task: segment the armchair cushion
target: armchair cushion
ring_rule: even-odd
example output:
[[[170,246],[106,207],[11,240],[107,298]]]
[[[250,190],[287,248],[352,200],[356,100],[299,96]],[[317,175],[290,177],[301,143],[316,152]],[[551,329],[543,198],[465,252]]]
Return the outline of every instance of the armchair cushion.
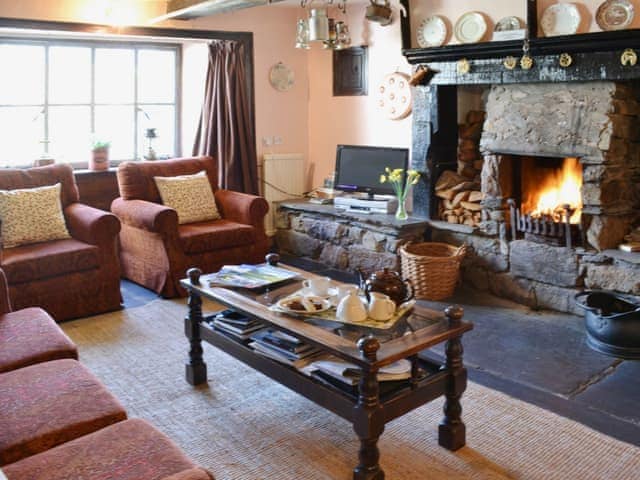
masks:
[[[61,183],[55,185],[24,189],[0,190],[0,217],[2,221],[1,231],[3,247],[8,248],[40,242],[69,238],[70,234],[67,230],[61,204]]]
[[[0,374],[0,385],[3,413],[0,417],[0,465],[4,465],[47,450],[55,446],[98,430],[114,423],[126,419],[126,413],[118,400],[104,387],[100,381],[76,360],[64,359],[41,363]]]
[[[177,212],[179,224],[183,224],[211,220],[219,219],[220,215],[217,209],[212,189],[204,171],[191,175],[184,175],[173,177],[162,177],[156,176],[154,179],[164,205],[173,208]]]
[[[178,233],[182,247],[185,252],[190,254],[206,252],[227,248],[255,244],[256,237],[255,230],[252,226],[221,219],[207,222],[201,222],[182,225],[178,228]]]
[[[61,445],[42,453],[24,459],[2,468],[9,480],[76,480],[81,479],[104,480],[110,479],[125,480],[161,480],[166,478],[201,479],[213,478],[208,476],[189,477],[171,476],[179,472],[193,469],[194,465],[171,440],[148,423],[139,419],[129,419]]]
[[[9,371],[42,362],[66,358],[77,359],[78,355],[76,346],[45,311],[39,308],[32,307],[0,315],[0,369],[0,373]]]
[[[42,243],[26,245],[5,250],[2,261],[2,266],[9,281],[12,285],[54,277],[74,272],[85,271],[98,268],[99,264],[100,252],[98,247],[73,239],[66,239]]]

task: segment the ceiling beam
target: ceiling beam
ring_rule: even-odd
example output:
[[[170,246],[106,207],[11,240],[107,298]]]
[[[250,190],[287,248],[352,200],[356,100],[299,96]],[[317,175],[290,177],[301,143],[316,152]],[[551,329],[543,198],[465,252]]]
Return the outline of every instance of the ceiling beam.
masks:
[[[279,2],[284,0],[169,0],[167,3],[167,13],[149,21],[149,23],[157,23],[169,19],[188,20],[237,10]]]

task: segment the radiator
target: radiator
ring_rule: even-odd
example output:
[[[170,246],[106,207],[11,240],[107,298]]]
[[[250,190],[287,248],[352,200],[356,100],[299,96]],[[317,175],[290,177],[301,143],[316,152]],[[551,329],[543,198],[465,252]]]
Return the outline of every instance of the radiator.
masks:
[[[271,236],[275,233],[275,207],[273,202],[294,198],[301,195],[304,191],[304,158],[302,154],[292,153],[287,154],[263,154],[263,192],[264,196],[269,203],[269,212],[265,220],[265,226],[267,234]]]

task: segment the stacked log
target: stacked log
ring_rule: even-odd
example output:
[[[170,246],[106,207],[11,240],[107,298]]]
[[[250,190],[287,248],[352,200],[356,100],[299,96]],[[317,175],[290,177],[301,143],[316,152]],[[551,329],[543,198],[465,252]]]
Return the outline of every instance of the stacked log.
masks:
[[[481,223],[481,202],[485,196],[480,189],[480,174],[484,163],[479,149],[479,145],[485,113],[481,111],[468,111],[466,118],[466,122],[459,126],[459,139],[457,161],[457,172],[445,170],[435,184],[435,195],[441,199],[439,206],[439,218],[453,224],[462,224],[475,227]]]
[[[449,223],[469,225],[474,227],[479,225],[481,221],[481,213],[482,207],[480,203],[485,196],[480,190],[480,184],[474,181],[470,181],[453,171],[444,171],[436,183],[435,188],[435,195],[441,199],[439,206],[439,218]]]
[[[457,161],[457,173],[469,180],[479,181],[483,163],[483,159],[480,153],[479,146],[485,116],[485,112],[472,110],[467,113],[465,123],[459,126],[459,137]]]

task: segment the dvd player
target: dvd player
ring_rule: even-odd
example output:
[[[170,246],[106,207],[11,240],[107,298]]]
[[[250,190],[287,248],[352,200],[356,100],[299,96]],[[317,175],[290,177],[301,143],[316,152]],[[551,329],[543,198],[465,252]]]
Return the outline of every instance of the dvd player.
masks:
[[[355,212],[370,213],[389,214],[395,212],[397,205],[397,199],[393,197],[386,199],[371,199],[373,200],[344,196],[334,198],[334,208],[348,210]]]

